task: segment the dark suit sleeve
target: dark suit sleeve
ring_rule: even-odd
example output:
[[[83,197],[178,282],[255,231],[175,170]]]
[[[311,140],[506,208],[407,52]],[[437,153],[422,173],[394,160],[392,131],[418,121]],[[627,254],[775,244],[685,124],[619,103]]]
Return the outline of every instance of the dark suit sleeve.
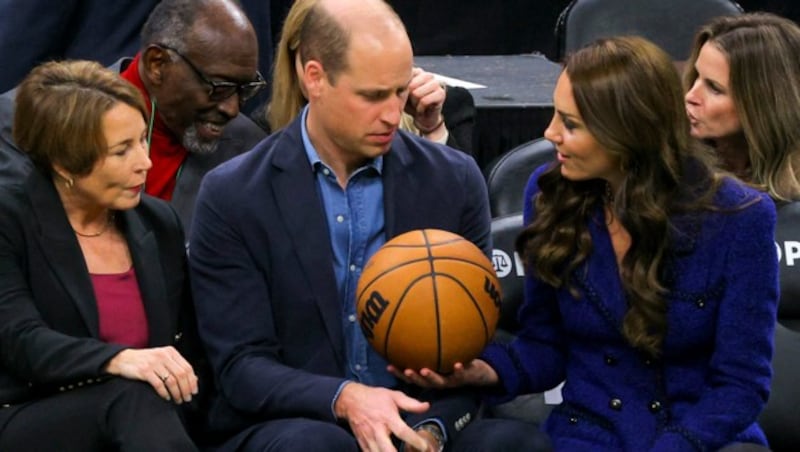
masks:
[[[26,237],[24,230],[34,229],[21,223],[31,216],[31,212],[20,210],[18,197],[13,194],[11,189],[3,189],[0,193],[0,269],[0,364],[4,370],[18,379],[30,382],[34,385],[54,385],[104,375],[103,368],[107,361],[125,347],[105,343],[95,339],[69,336],[52,329],[43,321],[36,307],[29,284],[36,279],[36,274],[28,274]],[[48,300],[37,300],[43,304]]]
[[[243,236],[239,225],[248,221],[240,218],[245,205],[259,201],[255,199],[240,199],[224,172],[214,171],[207,175],[201,186],[191,233],[189,259],[200,334],[206,348],[222,398],[239,412],[262,418],[268,416],[272,418],[301,416],[334,421],[331,404],[335,393],[344,380],[291,367],[284,364],[283,350],[278,340],[277,329],[285,326],[275,324],[271,303],[270,276],[273,272],[257,265],[248,242],[257,238]],[[295,331],[297,335],[309,334],[303,331]],[[260,262],[268,260],[261,256]]]
[[[463,174],[463,179],[460,185],[464,191],[465,195],[461,216],[460,234],[474,243],[491,259],[492,253],[491,222],[491,215],[489,207],[488,190],[483,176],[474,159],[465,156],[466,161]]]

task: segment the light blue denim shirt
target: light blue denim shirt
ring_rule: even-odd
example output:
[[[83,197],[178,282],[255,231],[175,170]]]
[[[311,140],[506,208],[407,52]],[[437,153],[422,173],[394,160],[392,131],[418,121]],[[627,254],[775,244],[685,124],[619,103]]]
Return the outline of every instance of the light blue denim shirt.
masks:
[[[333,262],[341,308],[348,368],[346,378],[372,386],[395,387],[398,381],[386,370],[387,363],[368,343],[361,330],[356,318],[356,287],[363,268],[367,261],[385,242],[383,187],[381,176],[383,157],[378,157],[355,171],[349,178],[345,190],[340,186],[333,171],[321,160],[308,135],[306,126],[307,108],[303,112],[301,131],[305,151],[316,177],[316,186],[323,204],[332,246]]]

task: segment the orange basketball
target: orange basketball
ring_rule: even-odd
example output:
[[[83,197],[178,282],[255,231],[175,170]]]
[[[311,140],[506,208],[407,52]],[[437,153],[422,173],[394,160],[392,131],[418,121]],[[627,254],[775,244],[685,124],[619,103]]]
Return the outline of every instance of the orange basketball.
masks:
[[[441,373],[451,372],[456,362],[466,363],[477,356],[493,336],[500,312],[501,289],[491,262],[477,246],[460,236],[446,231],[431,229],[409,231],[387,242],[373,255],[364,268],[357,287],[357,315],[363,333],[372,346],[389,362],[401,369],[415,369],[428,368]]]

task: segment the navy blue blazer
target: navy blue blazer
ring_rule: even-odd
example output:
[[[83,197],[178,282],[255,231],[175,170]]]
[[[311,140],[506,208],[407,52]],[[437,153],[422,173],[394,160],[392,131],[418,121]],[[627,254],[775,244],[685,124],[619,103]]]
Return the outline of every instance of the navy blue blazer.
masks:
[[[526,276],[525,301],[518,314],[522,329],[511,346],[491,345],[483,356],[497,371],[506,394],[545,391],[565,379],[562,404],[556,407],[544,425],[557,450],[684,451],[717,450],[731,442],[767,443],[756,421],[768,398],[771,375],[771,361],[778,295],[778,265],[774,239],[776,216],[774,203],[765,195],[727,178],[714,199],[722,211],[672,218],[676,231],[668,274],[668,329],[661,359],[650,359],[631,347],[622,335],[622,322],[627,309],[612,245],[599,205],[588,224],[593,248],[586,262],[574,271],[574,280],[582,295],[577,300],[565,289],[556,289],[531,276]],[[538,191],[536,181],[541,169],[534,173],[526,188],[525,199],[530,201]],[[524,216],[527,225],[534,215],[532,202],[527,202]],[[748,199],[757,201],[743,209],[730,209]]]
[[[332,264],[333,260],[328,230],[314,175],[302,144],[300,118],[286,128],[273,134],[249,152],[222,164],[206,175],[200,189],[190,241],[190,267],[201,336],[213,367],[220,396],[211,411],[211,424],[218,429],[233,430],[242,428],[241,420],[250,423],[270,418],[307,417],[335,422],[331,404],[338,387],[345,381],[346,367],[340,303]],[[491,249],[490,220],[487,191],[480,170],[471,156],[399,131],[384,159],[383,173],[386,239],[414,229],[437,228],[458,233],[475,243],[488,255]],[[450,435],[456,434],[455,421],[467,411],[464,405],[452,405],[438,412],[436,403],[426,415],[442,418]]]

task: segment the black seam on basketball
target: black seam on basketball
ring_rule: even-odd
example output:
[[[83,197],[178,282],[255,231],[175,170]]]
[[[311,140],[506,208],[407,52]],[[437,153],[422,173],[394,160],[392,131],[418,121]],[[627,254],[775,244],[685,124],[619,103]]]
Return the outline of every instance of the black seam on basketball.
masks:
[[[437,276],[445,277],[452,280],[459,286],[463,289],[464,293],[468,296],[475,309],[478,313],[481,319],[484,329],[484,334],[485,340],[489,340],[489,331],[484,314],[479,305],[475,299],[471,291],[458,279],[451,275],[447,273],[439,272],[441,273],[435,273],[434,278]]]
[[[433,290],[436,331],[436,342],[437,346],[436,359],[436,369],[437,371],[441,370],[442,350],[442,333],[441,329],[439,307],[438,290],[436,278],[436,273],[434,265],[435,258],[434,257],[431,250],[431,244],[427,230],[422,230],[429,258],[430,270],[430,275],[432,280]],[[462,240],[459,236],[457,239]]]
[[[382,277],[387,274],[404,266],[414,264],[428,260],[429,261],[444,261],[464,263],[478,268],[485,271],[491,275],[494,271],[493,267],[489,267],[485,267],[468,259],[447,257],[430,256],[430,249],[428,249],[429,253],[428,257],[419,258],[401,263],[389,268],[373,277],[356,296],[356,300],[360,300],[362,295],[369,292],[370,287]],[[491,268],[491,273],[488,269]]]
[[[425,246],[430,247],[434,247],[447,245],[462,241],[467,241],[466,239],[460,237],[456,238],[450,239],[447,240],[433,243],[428,241],[425,245],[415,244],[387,243],[382,247],[387,248],[415,248]]]
[[[405,261],[389,268],[378,274],[374,276],[372,280],[368,283],[360,293],[356,294],[356,300],[359,300],[363,294],[367,292],[370,287],[383,276],[404,266],[426,261],[429,260],[429,257],[422,257],[413,260]]]
[[[398,298],[396,307],[393,309],[388,321],[387,327],[384,336],[384,350],[383,355],[390,364],[392,361],[389,355],[389,344],[391,337],[391,332],[394,321],[400,310],[407,294],[418,282],[430,276],[429,274],[423,274],[412,280],[407,284],[405,289]],[[435,312],[437,316],[437,326],[438,324],[438,307]]]

